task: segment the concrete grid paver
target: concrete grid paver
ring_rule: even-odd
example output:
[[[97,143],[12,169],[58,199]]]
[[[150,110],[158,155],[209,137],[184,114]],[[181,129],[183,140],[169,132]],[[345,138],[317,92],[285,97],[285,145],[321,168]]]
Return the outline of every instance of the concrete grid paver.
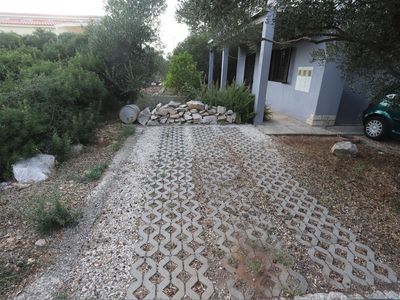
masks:
[[[349,230],[340,225],[340,221],[334,217],[299,185],[284,168],[275,152],[266,150],[263,143],[257,142],[242,132],[239,126],[200,126],[196,127],[173,127],[163,128],[157,152],[150,168],[145,196],[145,207],[139,230],[140,239],[135,248],[135,259],[131,271],[133,280],[128,290],[128,299],[180,299],[184,297],[191,299],[208,299],[213,297],[214,287],[208,272],[207,241],[203,238],[205,221],[211,222],[213,231],[217,236],[216,244],[225,254],[223,261],[224,267],[232,276],[227,280],[226,285],[233,299],[245,299],[253,296],[251,290],[247,293],[237,287],[235,280],[235,269],[229,265],[228,257],[237,251],[244,240],[258,241],[264,246],[280,249],[281,245],[273,233],[270,216],[255,206],[252,199],[261,191],[269,205],[273,206],[277,215],[286,220],[287,227],[295,234],[295,238],[307,249],[311,260],[321,266],[323,274],[333,286],[339,289],[347,289],[353,284],[371,286],[378,282],[392,283],[397,281],[397,276],[390,267],[377,261],[374,253],[369,247],[358,242],[356,236]],[[301,274],[280,264],[271,275],[272,284],[263,291],[266,298],[280,297],[284,288],[306,293],[308,283]],[[252,184],[242,186],[235,181],[241,172],[245,172]],[[198,188],[204,192],[201,200],[198,195]]]

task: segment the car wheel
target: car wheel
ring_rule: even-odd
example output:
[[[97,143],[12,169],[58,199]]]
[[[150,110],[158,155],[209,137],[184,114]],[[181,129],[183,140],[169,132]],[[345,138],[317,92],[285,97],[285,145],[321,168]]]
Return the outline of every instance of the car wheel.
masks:
[[[364,128],[365,134],[368,137],[375,140],[380,140],[387,136],[388,128],[386,120],[383,117],[377,116],[372,116],[366,120]]]

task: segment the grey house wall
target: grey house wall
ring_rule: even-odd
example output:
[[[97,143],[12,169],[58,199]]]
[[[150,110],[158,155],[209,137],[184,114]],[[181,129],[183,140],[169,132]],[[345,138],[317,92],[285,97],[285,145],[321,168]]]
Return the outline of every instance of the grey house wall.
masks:
[[[308,43],[299,43],[295,48],[291,60],[288,79],[288,83],[284,83],[269,81],[267,89],[266,102],[274,111],[278,111],[303,121],[307,121],[311,117],[315,115],[316,110],[320,96],[321,85],[324,75],[325,66],[317,63],[312,63],[310,54],[313,50],[324,47],[324,45],[316,45]],[[298,67],[313,67],[313,70],[310,89],[308,93],[296,90],[295,89]]]
[[[293,51],[289,69],[288,82],[284,83],[268,81],[266,100],[266,104],[270,106],[273,111],[277,111],[314,126],[328,126],[338,124],[346,124],[357,123],[357,117],[366,105],[363,102],[363,97],[352,92],[347,87],[345,90],[345,82],[335,63],[328,63],[322,64],[318,62],[312,62],[311,54],[314,50],[326,48],[325,44],[319,45],[304,42],[296,45]],[[300,91],[295,89],[297,77],[297,72],[299,67],[313,67],[311,82],[309,92]],[[255,83],[257,81],[258,71],[256,67],[254,74]]]
[[[360,125],[362,122],[362,111],[367,107],[370,100],[368,96],[354,91],[346,84],[345,84],[338,112],[336,119],[336,125],[351,125],[356,124]]]

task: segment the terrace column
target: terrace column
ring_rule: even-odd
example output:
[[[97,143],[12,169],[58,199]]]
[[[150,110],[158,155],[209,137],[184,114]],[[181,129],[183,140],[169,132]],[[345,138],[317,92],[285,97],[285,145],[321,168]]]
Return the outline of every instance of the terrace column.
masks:
[[[238,57],[237,61],[236,78],[236,84],[238,85],[242,85],[244,82],[245,71],[246,57],[246,53],[243,48],[239,47],[238,48]]]
[[[208,78],[208,89],[212,89],[213,87],[213,83],[214,65],[214,56],[215,52],[214,48],[211,48],[209,52],[209,61]]]
[[[222,57],[221,75],[220,88],[221,89],[222,89],[226,88],[227,84],[228,67],[229,55],[229,47],[225,47],[223,48]]]
[[[266,19],[263,24],[262,40],[261,43],[260,56],[258,66],[258,80],[256,88],[254,112],[256,113],[254,120],[254,125],[259,125],[263,124],[264,111],[266,99],[268,80],[271,59],[272,51],[272,41],[274,37],[274,27],[275,11],[272,7],[268,12],[266,16]]]

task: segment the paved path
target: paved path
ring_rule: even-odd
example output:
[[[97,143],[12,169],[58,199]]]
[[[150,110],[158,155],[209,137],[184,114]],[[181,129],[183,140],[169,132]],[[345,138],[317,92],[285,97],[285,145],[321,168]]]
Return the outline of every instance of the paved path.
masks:
[[[95,221],[72,265],[64,274],[58,274],[58,287],[75,299],[266,299],[277,297],[303,295],[320,287],[345,291],[351,288],[366,288],[379,284],[397,284],[397,276],[391,268],[375,259],[375,253],[366,245],[359,243],[356,236],[345,227],[298,184],[285,169],[284,163],[271,140],[251,126],[183,126],[185,127],[146,128],[133,148],[125,148],[130,154],[124,165],[115,171],[116,184],[109,188],[103,209]],[[287,245],[295,245],[300,253],[288,253]],[[26,298],[39,298],[39,294],[27,293]],[[30,291],[40,289],[33,286]]]

